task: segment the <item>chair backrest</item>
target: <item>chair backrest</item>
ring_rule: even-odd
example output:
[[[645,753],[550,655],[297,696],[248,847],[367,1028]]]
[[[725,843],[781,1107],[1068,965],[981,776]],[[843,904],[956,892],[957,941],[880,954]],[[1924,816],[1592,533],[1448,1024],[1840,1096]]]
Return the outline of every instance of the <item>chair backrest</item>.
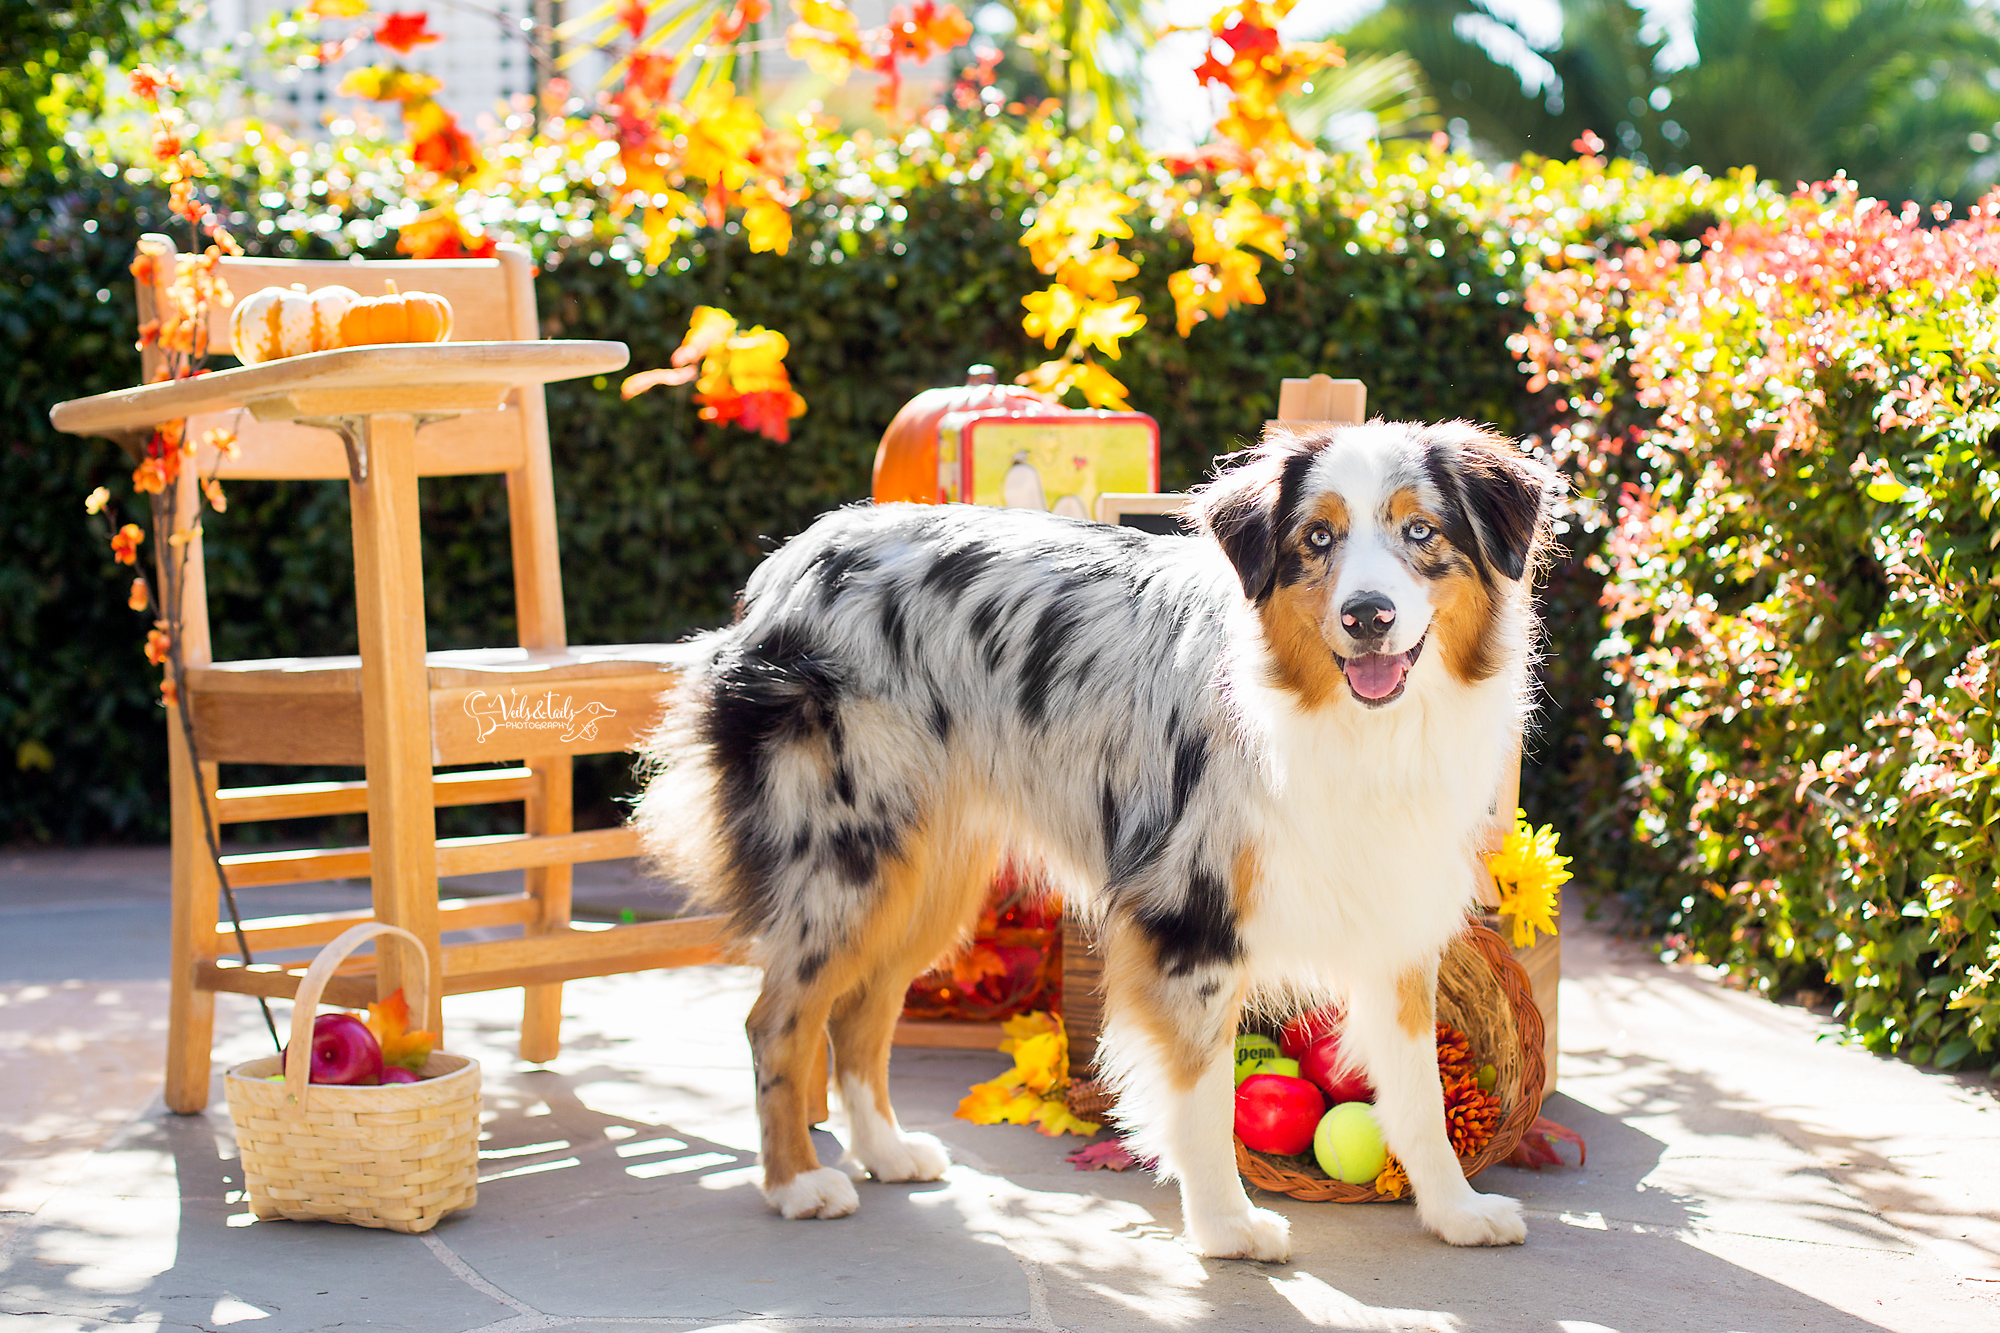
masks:
[[[499,410],[469,413],[424,425],[417,434],[419,476],[502,474],[507,480],[518,627],[523,648],[552,649],[566,646],[544,390],[539,384],[515,387]],[[233,302],[266,287],[344,285],[366,296],[382,293],[385,279],[393,279],[399,290],[443,295],[454,307],[452,341],[532,340],[540,336],[531,256],[518,246],[502,246],[492,260],[309,261],[228,257],[218,265],[231,294],[231,305],[211,312],[210,352],[231,353],[228,329]],[[226,428],[236,436],[236,457],[219,457],[215,449],[197,449],[198,475],[232,479],[347,479],[346,449],[334,431],[292,423],[260,423],[243,411],[191,417],[186,424],[189,437],[198,441],[211,429]],[[165,235],[147,234],[140,249],[154,256],[155,287],[138,290],[139,320],[153,319],[175,270],[175,244]],[[207,661],[207,623],[205,609],[185,618],[183,640],[192,661]],[[153,379],[163,358],[155,348],[142,356],[145,378]],[[185,595],[193,604],[203,592],[198,564]],[[200,643],[190,641],[198,623]],[[191,493],[182,506],[192,510]]]

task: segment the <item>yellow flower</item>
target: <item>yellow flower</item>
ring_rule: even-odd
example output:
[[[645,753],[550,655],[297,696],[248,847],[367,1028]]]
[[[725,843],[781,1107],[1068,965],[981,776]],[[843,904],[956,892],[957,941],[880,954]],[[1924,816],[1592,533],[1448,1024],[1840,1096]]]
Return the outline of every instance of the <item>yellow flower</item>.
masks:
[[[87,496],[85,505],[87,514],[95,515],[103,511],[110,498],[110,493],[106,487],[98,486]]]
[[[1500,914],[1511,919],[1512,942],[1517,949],[1532,945],[1537,930],[1555,935],[1560,886],[1573,878],[1566,868],[1571,859],[1558,854],[1556,833],[1550,825],[1537,830],[1526,820],[1525,811],[1517,811],[1517,826],[1504,838],[1501,850],[1490,857],[1487,863],[1500,889]]]

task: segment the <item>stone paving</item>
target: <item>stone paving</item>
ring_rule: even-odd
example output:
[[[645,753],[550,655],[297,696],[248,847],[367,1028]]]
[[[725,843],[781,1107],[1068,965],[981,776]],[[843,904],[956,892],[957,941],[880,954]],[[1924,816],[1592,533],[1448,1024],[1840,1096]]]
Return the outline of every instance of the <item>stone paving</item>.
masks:
[[[226,1113],[173,1117],[158,1102],[166,918],[162,855],[144,851],[0,854],[0,1313],[10,1333],[109,1328],[318,1330],[347,1325],[397,1330],[826,1329],[1346,1329],[1471,1330],[1988,1333],[2000,1327],[2000,1102],[1991,1083],[1882,1061],[1833,1041],[1824,1018],[1733,993],[1686,969],[1666,968],[1572,913],[1567,917],[1560,1092],[1545,1111],[1589,1140],[1588,1166],[1535,1173],[1495,1167],[1477,1183],[1524,1200],[1529,1243],[1509,1250],[1454,1251],[1420,1234],[1408,1206],[1338,1207],[1264,1198],[1293,1219],[1295,1257],[1274,1266],[1197,1260],[1178,1244],[1178,1199],[1141,1173],[1074,1172],[1061,1159],[1068,1146],[1019,1127],[974,1127],[950,1116],[965,1088],[1006,1064],[986,1053],[900,1051],[892,1080],[904,1123],[944,1137],[957,1163],[943,1182],[862,1186],[862,1212],[836,1222],[784,1223],[767,1212],[753,1187],[755,1130],[741,1022],[756,988],[753,971],[718,967],[579,982],[566,988],[566,1052],[549,1067],[522,1066],[511,1054],[518,997],[501,993],[447,1001],[447,1042],[484,1063],[487,1119],[478,1207],[419,1238],[320,1223],[254,1222],[243,1200]],[[219,1064],[269,1050],[254,1004],[223,996]],[[326,885],[259,896],[255,910],[307,910],[358,901],[356,885]],[[644,890],[614,869],[604,883],[605,910],[644,910]]]

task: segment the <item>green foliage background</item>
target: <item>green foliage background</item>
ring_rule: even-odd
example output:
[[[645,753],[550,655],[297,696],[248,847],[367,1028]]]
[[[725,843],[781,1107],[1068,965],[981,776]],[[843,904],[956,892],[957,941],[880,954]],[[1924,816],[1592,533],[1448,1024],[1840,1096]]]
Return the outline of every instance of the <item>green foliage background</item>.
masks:
[[[787,444],[699,422],[683,389],[621,402],[612,381],[552,386],[550,398],[567,603],[573,642],[667,639],[725,620],[733,593],[764,552],[830,507],[865,497],[879,433],[905,400],[983,360],[1010,376],[1046,355],[1019,331],[1019,296],[1040,284],[1017,240],[1038,195],[1076,171],[1114,171],[1073,144],[1052,160],[1009,131],[983,137],[990,168],[973,181],[941,150],[849,150],[816,166],[815,193],[789,255],[750,254],[741,236],[716,232],[655,273],[634,272],[617,243],[545,253],[539,298],[549,334],[623,339],[636,367],[666,364],[695,304],[710,303],[787,333],[793,379],[811,406]],[[1461,159],[1413,157],[1390,164],[1353,158],[1336,178],[1285,202],[1302,220],[1294,260],[1265,266],[1267,301],[1177,338],[1165,278],[1190,258],[1186,232],[1140,218],[1135,281],[1151,323],[1113,368],[1162,427],[1164,485],[1183,489],[1261,429],[1282,378],[1322,371],[1366,380],[1373,410],[1393,417],[1482,419],[1514,432],[1533,428],[1538,412],[1506,347],[1527,278],[1567,244],[1595,252],[1650,225],[1698,232],[1715,191],[1631,173],[1587,209]],[[16,374],[5,389],[15,436],[0,465],[0,514],[15,542],[0,582],[0,668],[8,684],[0,703],[0,826],[10,840],[153,838],[163,831],[163,725],[120,573],[79,501],[97,483],[129,499],[125,463],[110,444],[55,435],[45,417],[51,403],[136,381],[128,260],[137,237],[163,216],[151,188],[97,174],[50,194],[0,205],[8,269],[0,325]],[[351,652],[353,629],[345,488],[333,483],[238,483],[206,534],[217,653],[226,657]],[[496,477],[425,482],[426,581],[433,647],[506,642],[512,631],[503,485]],[[1588,571],[1565,565],[1550,589],[1581,649],[1553,656],[1549,781],[1565,781],[1571,715],[1603,685],[1587,669],[1594,620]],[[287,233],[246,211],[237,229],[266,254],[330,254],[324,233]],[[600,800],[624,781],[613,765],[591,778]]]

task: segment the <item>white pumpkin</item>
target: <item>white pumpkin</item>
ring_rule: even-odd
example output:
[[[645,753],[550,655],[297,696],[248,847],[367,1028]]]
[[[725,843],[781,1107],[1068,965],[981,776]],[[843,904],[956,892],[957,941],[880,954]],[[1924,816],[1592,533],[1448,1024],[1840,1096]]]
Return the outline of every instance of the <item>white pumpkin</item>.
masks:
[[[361,298],[357,292],[343,286],[327,286],[308,293],[302,283],[289,288],[266,287],[236,302],[230,321],[231,343],[239,359],[247,365],[338,347],[341,321],[348,308]]]

